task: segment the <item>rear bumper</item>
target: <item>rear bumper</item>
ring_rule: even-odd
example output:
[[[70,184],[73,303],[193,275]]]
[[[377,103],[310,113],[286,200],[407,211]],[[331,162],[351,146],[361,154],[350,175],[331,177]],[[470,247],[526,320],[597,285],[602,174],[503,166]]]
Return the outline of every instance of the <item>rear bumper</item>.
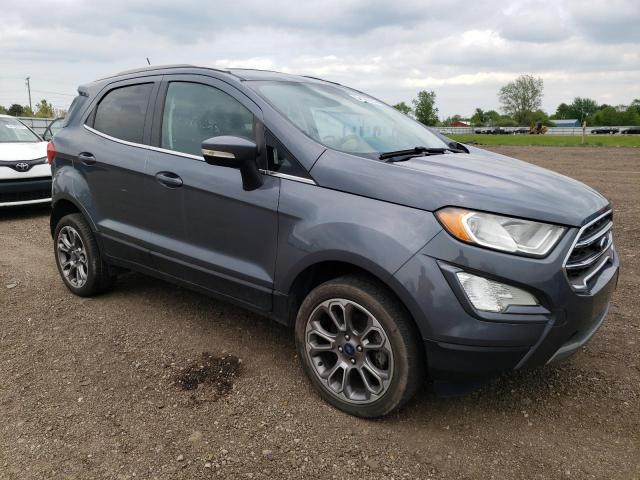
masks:
[[[45,203],[51,201],[51,177],[45,177],[41,178],[31,178],[8,180],[0,180],[0,207],[34,204],[37,203]]]

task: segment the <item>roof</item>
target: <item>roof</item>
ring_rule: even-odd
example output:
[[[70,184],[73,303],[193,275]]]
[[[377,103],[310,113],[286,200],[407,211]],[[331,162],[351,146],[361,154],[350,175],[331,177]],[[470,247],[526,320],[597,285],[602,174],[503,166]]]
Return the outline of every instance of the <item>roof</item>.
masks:
[[[232,76],[241,81],[264,80],[311,82],[317,81],[331,83],[335,83],[323,79],[307,76],[303,76],[273,71],[265,70],[242,68],[219,69],[188,64],[171,64],[167,65],[148,66],[119,72],[113,75],[97,79],[96,82],[112,78],[133,74],[175,69],[194,70],[209,70],[225,74]]]
[[[579,125],[579,123],[580,123],[578,119],[560,119],[556,120],[551,120],[556,126],[565,125]]]

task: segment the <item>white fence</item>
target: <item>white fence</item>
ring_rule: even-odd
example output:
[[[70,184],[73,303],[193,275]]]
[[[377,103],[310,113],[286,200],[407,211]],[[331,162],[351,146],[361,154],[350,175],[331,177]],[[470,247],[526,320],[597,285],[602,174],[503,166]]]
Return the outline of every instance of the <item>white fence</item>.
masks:
[[[479,131],[484,131],[495,127],[435,127],[435,129],[445,135],[456,134],[473,134]],[[549,135],[582,135],[582,127],[548,127],[546,134]],[[586,127],[586,133],[591,134],[592,129],[605,128],[614,128],[620,131],[629,128],[640,128],[637,126],[626,126],[604,127],[594,127]],[[515,131],[527,127],[501,127],[502,130],[508,133],[514,133]]]
[[[47,118],[25,117],[18,117],[19,120],[29,127],[39,135],[45,134],[44,133],[49,124],[56,120],[53,118]]]

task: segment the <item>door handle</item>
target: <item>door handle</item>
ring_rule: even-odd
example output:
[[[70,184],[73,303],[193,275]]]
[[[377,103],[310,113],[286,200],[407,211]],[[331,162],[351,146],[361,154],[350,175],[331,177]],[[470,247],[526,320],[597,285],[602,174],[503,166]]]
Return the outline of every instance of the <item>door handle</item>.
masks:
[[[78,156],[79,160],[83,162],[84,164],[88,165],[92,165],[96,163],[96,159],[92,153],[86,152],[82,152],[78,154]]]
[[[181,178],[176,174],[172,172],[158,172],[155,176],[156,180],[160,183],[168,187],[172,188],[176,188],[182,186],[183,182]]]

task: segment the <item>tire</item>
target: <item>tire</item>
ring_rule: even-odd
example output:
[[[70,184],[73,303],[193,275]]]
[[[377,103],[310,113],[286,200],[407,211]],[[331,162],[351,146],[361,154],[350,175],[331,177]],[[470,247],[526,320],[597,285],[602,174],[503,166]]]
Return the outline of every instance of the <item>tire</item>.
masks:
[[[412,319],[402,304],[380,283],[361,275],[347,275],[321,284],[309,293],[302,303],[297,316],[295,328],[296,346],[306,374],[323,399],[335,407],[354,416],[369,418],[384,416],[404,405],[415,393],[425,380],[426,361],[419,334]]]
[[[57,267],[61,277],[67,288],[73,293],[79,296],[88,297],[102,293],[110,289],[114,283],[115,277],[110,275],[108,266],[101,256],[95,237],[84,217],[79,212],[62,217],[56,226],[54,232],[54,255]]]

